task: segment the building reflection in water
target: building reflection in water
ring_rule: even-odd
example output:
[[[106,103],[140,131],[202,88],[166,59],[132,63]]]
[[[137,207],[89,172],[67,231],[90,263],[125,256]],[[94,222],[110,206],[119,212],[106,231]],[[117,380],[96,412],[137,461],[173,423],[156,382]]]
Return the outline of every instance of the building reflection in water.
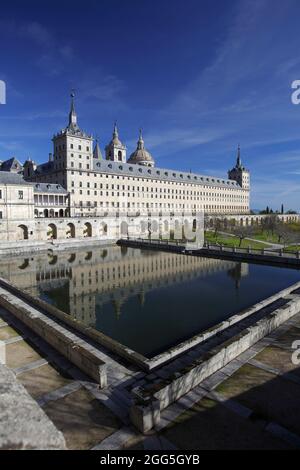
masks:
[[[246,263],[234,263],[234,265],[232,268],[228,269],[228,274],[233,280],[234,281],[236,290],[240,290],[241,279],[249,275],[249,265]]]
[[[180,255],[172,253],[133,249],[125,247],[111,246],[105,248],[90,250],[79,250],[75,252],[64,251],[56,255],[50,251],[46,254],[40,254],[24,258],[16,257],[0,261],[0,276],[9,280],[20,288],[26,290],[35,296],[44,298],[48,301],[53,303],[85,324],[94,325],[96,321],[96,311],[101,315],[101,306],[110,302],[117,317],[122,314],[122,307],[133,295],[137,298],[141,307],[147,302],[147,293],[156,289],[177,284],[197,278],[203,278],[219,272],[226,272],[233,279],[235,288],[238,289],[242,278],[248,275],[248,264],[214,259]]]

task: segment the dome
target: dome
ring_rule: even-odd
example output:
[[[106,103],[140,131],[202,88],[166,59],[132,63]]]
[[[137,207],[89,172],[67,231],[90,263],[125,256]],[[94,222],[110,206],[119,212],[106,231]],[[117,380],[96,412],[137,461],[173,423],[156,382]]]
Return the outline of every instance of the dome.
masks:
[[[128,160],[128,163],[133,163],[148,166],[154,166],[154,160],[151,154],[145,149],[141,131],[140,130],[140,134],[139,139],[137,144],[137,148],[130,156]]]

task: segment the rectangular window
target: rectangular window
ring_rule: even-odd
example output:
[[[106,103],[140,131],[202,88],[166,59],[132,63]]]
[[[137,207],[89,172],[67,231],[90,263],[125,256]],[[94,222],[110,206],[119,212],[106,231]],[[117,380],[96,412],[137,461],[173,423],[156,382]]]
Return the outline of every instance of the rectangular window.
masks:
[[[0,218],[1,220],[3,216],[2,215],[2,211],[0,211]]]
[[[18,191],[18,198],[19,200],[23,200],[23,191]]]
[[[2,199],[2,190],[0,190],[0,199]]]

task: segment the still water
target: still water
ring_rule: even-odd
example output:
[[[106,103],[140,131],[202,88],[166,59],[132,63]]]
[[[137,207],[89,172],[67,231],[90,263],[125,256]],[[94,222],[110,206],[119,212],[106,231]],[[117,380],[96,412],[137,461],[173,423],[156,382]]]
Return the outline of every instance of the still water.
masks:
[[[300,274],[297,270],[219,260],[113,246],[104,248],[96,248],[91,251],[83,250],[53,254],[41,254],[25,258],[17,257],[0,261],[0,276],[5,277],[18,286],[56,306],[85,324],[93,327],[123,344],[147,357],[151,357],[181,342],[300,280]]]

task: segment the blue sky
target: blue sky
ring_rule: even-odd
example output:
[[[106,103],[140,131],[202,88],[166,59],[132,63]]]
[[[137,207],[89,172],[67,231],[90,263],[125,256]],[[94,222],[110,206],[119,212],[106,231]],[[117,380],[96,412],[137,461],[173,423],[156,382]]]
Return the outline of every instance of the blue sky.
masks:
[[[0,160],[15,156],[22,161],[29,156],[39,162],[45,161],[52,148],[51,136],[66,124],[71,87],[76,89],[76,105],[80,127],[99,137],[102,150],[111,137],[113,123],[117,118],[121,139],[127,144],[129,154],[135,148],[139,127],[143,128],[146,147],[155,157],[158,166],[223,176],[234,163],[237,144],[241,145],[244,164],[250,169],[252,178],[252,208],[261,208],[270,205],[276,210],[284,202],[286,209],[300,209],[300,107],[291,104],[291,82],[300,78],[300,39],[299,30],[300,0],[185,0],[88,0],[84,2],[56,1],[49,2],[12,0],[1,4],[0,29],[0,78],[7,83],[7,105],[0,105]]]

